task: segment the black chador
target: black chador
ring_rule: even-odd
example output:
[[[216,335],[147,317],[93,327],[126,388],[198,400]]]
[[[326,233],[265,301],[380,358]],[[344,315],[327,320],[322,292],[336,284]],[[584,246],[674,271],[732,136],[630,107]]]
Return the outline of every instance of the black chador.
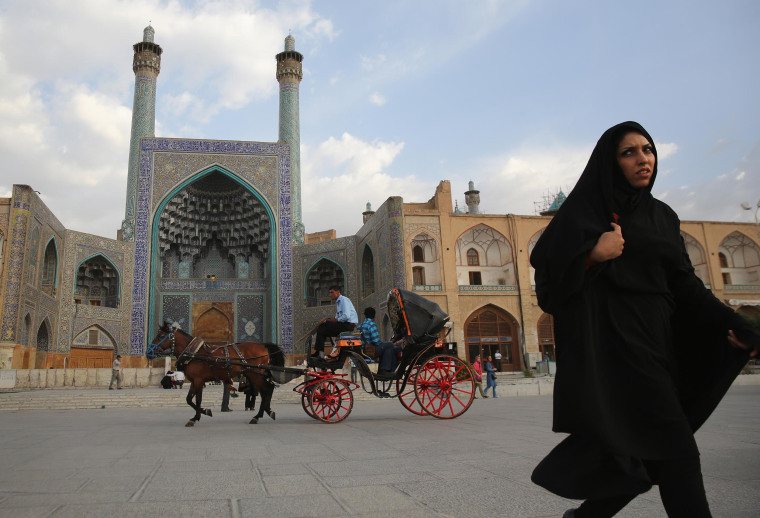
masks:
[[[693,433],[707,419],[748,359],[748,352],[731,347],[725,339],[730,328],[743,340],[751,340],[752,333],[744,319],[713,296],[694,272],[680,234],[679,218],[668,206],[650,195],[657,171],[655,166],[648,188],[633,188],[624,177],[616,158],[620,135],[633,131],[645,136],[656,150],[648,133],[638,123],[628,122],[613,127],[601,137],[579,181],[537,243],[530,259],[536,271],[536,290],[540,308],[554,316],[557,362],[554,396],[553,431],[571,434],[537,466],[532,480],[557,494],[574,499],[597,498],[644,492],[654,483],[644,466],[645,461],[698,456]],[[588,256],[602,233],[609,231],[614,220],[620,225],[625,242],[622,256],[592,266]]]

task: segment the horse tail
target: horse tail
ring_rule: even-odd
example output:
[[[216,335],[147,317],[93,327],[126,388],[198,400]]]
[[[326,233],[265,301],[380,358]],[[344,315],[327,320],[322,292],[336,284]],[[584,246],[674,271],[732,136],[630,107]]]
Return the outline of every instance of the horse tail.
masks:
[[[269,356],[269,364],[277,366],[281,366],[281,367],[285,365],[285,359],[284,354],[282,350],[277,344],[271,343],[265,343]]]

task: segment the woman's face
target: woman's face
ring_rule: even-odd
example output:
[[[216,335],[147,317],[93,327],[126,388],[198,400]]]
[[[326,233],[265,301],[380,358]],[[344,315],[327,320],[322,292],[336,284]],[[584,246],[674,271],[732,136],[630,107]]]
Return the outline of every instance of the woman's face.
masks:
[[[623,137],[618,146],[617,153],[617,159],[624,176],[631,185],[636,188],[640,188],[648,186],[653,175],[656,162],[656,157],[652,146],[645,136],[635,132],[630,132]]]

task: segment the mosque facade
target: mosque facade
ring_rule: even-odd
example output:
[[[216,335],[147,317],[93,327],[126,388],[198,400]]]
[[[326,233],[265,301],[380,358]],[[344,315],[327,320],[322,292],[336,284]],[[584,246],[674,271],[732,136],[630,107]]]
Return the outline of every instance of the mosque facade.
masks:
[[[305,338],[315,322],[334,313],[327,293],[330,286],[339,285],[361,313],[370,305],[378,310],[377,322],[384,340],[392,334],[385,310],[387,292],[397,287],[413,290],[437,302],[454,322],[448,338],[462,358],[502,353],[502,370],[519,371],[555,357],[552,319],[538,308],[529,255],[557,206],[543,215],[483,214],[480,209],[480,193],[471,181],[465,193],[466,213],[454,205],[450,182],[442,181],[426,203],[406,203],[399,197],[388,198],[374,212],[368,202],[361,227],[354,235],[337,238],[334,231],[306,233],[301,214],[299,95],[303,59],[290,35],[276,58],[275,78],[280,84],[278,141],[264,142],[158,138],[154,135],[157,80],[160,73],[162,48],[154,42],[153,27],[147,27],[134,49],[135,89],[124,220],[115,240],[66,229],[29,185],[14,184],[11,198],[0,198],[0,369],[109,367],[114,354],[121,354],[124,366],[146,366],[145,350],[161,322],[170,321],[212,343],[267,341],[278,343],[294,363],[307,353]],[[682,235],[696,272],[722,301],[760,320],[760,241],[755,225],[745,223],[682,221]]]

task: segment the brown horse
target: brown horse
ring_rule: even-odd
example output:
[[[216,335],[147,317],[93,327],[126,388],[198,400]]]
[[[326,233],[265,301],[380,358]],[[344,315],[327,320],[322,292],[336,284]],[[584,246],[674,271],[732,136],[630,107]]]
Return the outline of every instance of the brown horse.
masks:
[[[177,369],[183,371],[190,386],[186,401],[196,412],[195,416],[185,424],[191,428],[203,415],[212,416],[211,409],[201,407],[204,384],[211,381],[226,381],[244,375],[261,396],[261,401],[258,413],[251,419],[250,424],[256,424],[265,412],[275,420],[275,412],[271,410],[270,405],[274,388],[269,371],[264,368],[256,368],[257,365],[284,365],[284,356],[281,349],[275,344],[249,342],[217,346],[210,345],[190,335],[168,323],[164,323],[156,337],[147,349],[146,354],[149,360],[162,356],[174,356],[177,360]]]

